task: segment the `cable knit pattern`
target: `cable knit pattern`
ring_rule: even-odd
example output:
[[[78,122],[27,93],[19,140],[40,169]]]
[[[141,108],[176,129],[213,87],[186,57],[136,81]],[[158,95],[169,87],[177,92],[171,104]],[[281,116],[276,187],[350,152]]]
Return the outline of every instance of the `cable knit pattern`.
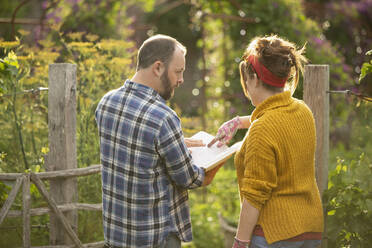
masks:
[[[241,149],[235,156],[235,162],[241,200],[245,198],[250,204],[260,210],[260,215],[257,223],[264,229],[265,237],[269,244],[290,238],[306,232],[323,232],[323,212],[320,197],[315,178],[315,166],[314,168],[316,136],[314,119],[310,110],[303,101],[293,98],[288,90],[268,98],[257,107],[252,114],[251,119],[252,123]]]

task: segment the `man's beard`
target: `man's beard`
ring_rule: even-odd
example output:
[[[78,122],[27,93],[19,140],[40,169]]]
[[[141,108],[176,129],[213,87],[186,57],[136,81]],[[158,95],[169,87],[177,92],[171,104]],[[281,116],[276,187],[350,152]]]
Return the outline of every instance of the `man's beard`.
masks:
[[[174,90],[171,85],[171,82],[168,76],[168,71],[164,71],[164,72],[160,79],[161,79],[162,84],[163,88],[163,92],[159,93],[162,98],[167,101],[168,100],[173,96]]]

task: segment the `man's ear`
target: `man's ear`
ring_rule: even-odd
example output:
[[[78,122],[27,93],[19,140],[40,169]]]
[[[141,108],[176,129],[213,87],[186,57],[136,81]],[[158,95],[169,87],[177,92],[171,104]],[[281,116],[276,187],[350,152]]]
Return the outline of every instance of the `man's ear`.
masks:
[[[152,69],[153,73],[158,77],[162,77],[160,76],[164,73],[165,69],[164,63],[160,61],[155,61],[152,65]]]

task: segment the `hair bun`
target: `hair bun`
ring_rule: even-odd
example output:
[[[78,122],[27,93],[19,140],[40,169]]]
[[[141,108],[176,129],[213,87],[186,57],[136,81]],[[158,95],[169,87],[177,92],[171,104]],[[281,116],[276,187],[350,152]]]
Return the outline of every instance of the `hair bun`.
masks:
[[[263,37],[257,36],[251,41],[246,49],[245,54],[248,55],[253,55],[257,57],[259,61],[275,75],[279,77],[288,77],[288,76],[292,78],[288,84],[293,92],[298,83],[300,74],[303,70],[303,66],[307,61],[306,57],[303,54],[305,50],[305,46],[298,50],[295,44],[277,36],[278,35],[269,35]]]
[[[293,61],[290,54],[288,54],[287,57],[287,61],[288,65],[293,66]]]
[[[288,55],[288,62],[291,67],[295,65],[295,58],[293,54],[291,53],[289,54]]]
[[[269,48],[265,46],[263,48],[262,46],[261,53],[261,54],[265,56],[266,55],[270,53]]]

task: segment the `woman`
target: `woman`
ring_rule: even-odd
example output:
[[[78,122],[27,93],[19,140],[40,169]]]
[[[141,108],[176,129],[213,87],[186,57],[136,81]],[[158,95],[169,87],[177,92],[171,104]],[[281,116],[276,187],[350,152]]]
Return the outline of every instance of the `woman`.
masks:
[[[219,145],[228,143],[239,128],[249,128],[242,147],[235,157],[235,163],[242,206],[238,227],[233,247],[292,247],[319,247],[321,240],[321,234],[323,230],[323,214],[321,201],[315,178],[315,170],[314,166],[316,138],[314,118],[310,110],[303,101],[293,98],[292,94],[296,87],[306,58],[302,55],[304,48],[298,50],[294,44],[276,36],[255,37],[248,46],[244,54],[240,67],[241,84],[245,94],[256,108],[251,116],[237,117],[223,124],[220,128],[213,142],[219,141]]]

